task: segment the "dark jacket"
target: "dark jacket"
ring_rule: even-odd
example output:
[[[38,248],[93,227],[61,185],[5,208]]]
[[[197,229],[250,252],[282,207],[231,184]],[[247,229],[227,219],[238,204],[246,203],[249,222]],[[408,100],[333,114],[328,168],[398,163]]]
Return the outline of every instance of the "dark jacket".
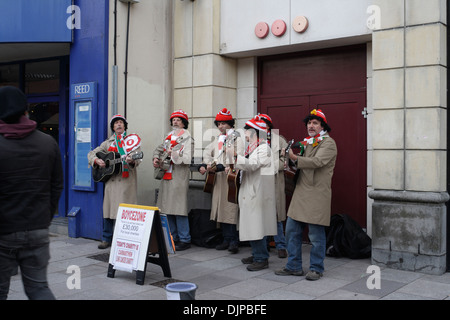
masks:
[[[63,175],[60,151],[57,143],[52,137],[37,130],[30,130],[30,134],[20,138],[6,138],[0,131],[0,155],[1,159],[0,166],[0,234],[6,234],[15,232],[48,228],[58,205],[59,198],[63,188]]]

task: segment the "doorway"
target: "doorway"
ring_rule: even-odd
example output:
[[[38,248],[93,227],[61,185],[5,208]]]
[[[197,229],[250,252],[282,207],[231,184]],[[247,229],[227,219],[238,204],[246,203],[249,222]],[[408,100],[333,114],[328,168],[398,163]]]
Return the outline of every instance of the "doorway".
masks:
[[[9,85],[18,87],[27,95],[28,109],[30,119],[37,122],[37,129],[52,136],[58,143],[60,149],[63,166],[64,177],[66,177],[67,168],[66,159],[66,149],[68,144],[67,123],[68,89],[68,65],[69,61],[67,57],[54,58],[39,60],[15,62],[13,63],[0,65],[0,86],[4,86]],[[65,178],[65,183],[56,215],[58,217],[65,217],[67,210],[66,192],[67,188],[67,179]]]
[[[322,109],[331,128],[330,136],[335,140],[338,148],[338,154],[332,182],[332,214],[348,214],[363,228],[367,227],[366,203],[367,199],[367,157],[366,120],[363,114],[366,106],[366,45],[354,46],[259,58],[258,64],[258,111],[269,115],[273,120],[274,128],[280,130],[280,134],[288,140],[302,141],[307,135],[303,120],[313,108]]]

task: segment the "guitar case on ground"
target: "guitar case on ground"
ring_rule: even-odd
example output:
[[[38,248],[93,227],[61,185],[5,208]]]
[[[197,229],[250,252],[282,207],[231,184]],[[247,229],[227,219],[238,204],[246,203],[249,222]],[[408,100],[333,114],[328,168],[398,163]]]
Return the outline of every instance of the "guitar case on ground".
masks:
[[[223,237],[221,229],[217,228],[217,222],[210,220],[210,210],[202,209],[193,209],[188,213],[189,220],[191,239],[191,243],[198,246],[202,247],[211,248],[215,248],[219,244],[223,243]]]

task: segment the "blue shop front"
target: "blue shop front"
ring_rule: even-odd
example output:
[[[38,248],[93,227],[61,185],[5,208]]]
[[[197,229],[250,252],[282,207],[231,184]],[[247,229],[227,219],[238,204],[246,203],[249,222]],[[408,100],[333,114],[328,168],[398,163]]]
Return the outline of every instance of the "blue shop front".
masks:
[[[67,221],[68,236],[101,239],[102,231],[102,217],[103,183],[94,183],[87,160],[87,153],[101,143],[108,134],[108,47],[109,1],[97,0],[16,0],[0,2],[0,86],[12,85],[21,88],[27,95],[30,118],[36,121],[40,130],[53,136],[59,145],[63,161],[65,186],[54,221]]]

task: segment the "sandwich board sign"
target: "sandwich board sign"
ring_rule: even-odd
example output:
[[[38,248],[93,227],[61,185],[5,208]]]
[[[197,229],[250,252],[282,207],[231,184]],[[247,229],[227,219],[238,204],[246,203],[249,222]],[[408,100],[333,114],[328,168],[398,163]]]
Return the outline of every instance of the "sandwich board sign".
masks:
[[[136,271],[136,283],[142,285],[144,281],[147,262],[155,263],[161,266],[166,277],[171,277],[167,251],[158,207],[153,207],[121,203],[119,206],[114,231],[109,260],[108,277],[114,278],[115,270],[130,272]],[[158,254],[158,258],[151,257],[148,255],[155,255]]]

